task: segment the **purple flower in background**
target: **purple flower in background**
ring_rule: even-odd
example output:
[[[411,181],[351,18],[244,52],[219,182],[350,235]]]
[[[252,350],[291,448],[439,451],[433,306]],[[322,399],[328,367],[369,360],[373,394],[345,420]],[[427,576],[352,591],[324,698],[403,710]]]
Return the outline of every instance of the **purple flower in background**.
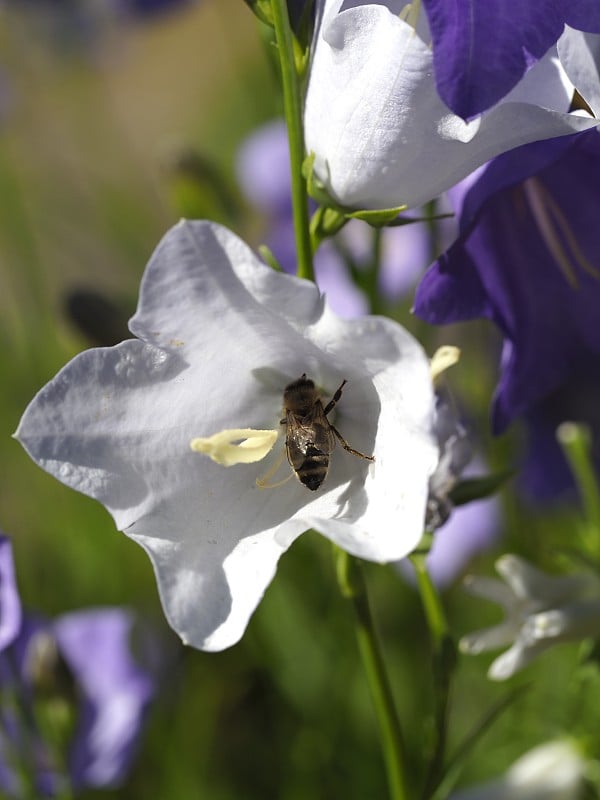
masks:
[[[459,239],[430,269],[417,290],[415,312],[433,325],[484,317],[495,322],[504,339],[500,378],[493,404],[493,429],[499,434],[515,418],[524,415],[533,426],[533,438],[538,447],[552,425],[582,411],[586,422],[592,410],[597,424],[599,415],[593,400],[585,401],[575,390],[585,385],[587,376],[598,370],[600,354],[600,331],[597,312],[600,302],[600,230],[596,213],[600,200],[600,136],[595,130],[576,137],[532,144],[497,158],[481,171],[463,194]],[[545,464],[549,488],[555,489],[561,482],[550,477],[569,474],[561,467],[553,471]],[[558,448],[549,444],[542,450],[558,454]]]
[[[135,616],[122,608],[97,608],[73,612],[51,620],[27,614],[21,619],[19,598],[15,582],[10,541],[5,537],[0,537],[0,635],[4,634],[7,620],[12,622],[13,637],[0,655],[0,684],[2,698],[19,697],[18,707],[26,711],[17,717],[13,707],[0,701],[3,734],[0,738],[0,788],[12,796],[21,796],[18,773],[13,769],[15,758],[32,778],[40,796],[52,796],[65,779],[73,789],[113,786],[121,781],[129,768],[137,746],[148,706],[154,692],[154,683],[149,674],[138,667],[131,653],[130,640]],[[60,742],[48,742],[36,719],[36,712],[44,703],[62,701],[69,714],[74,713],[73,729],[68,731],[67,752],[55,752],[61,748]],[[69,776],[62,775],[57,763],[67,762]]]
[[[16,584],[12,551],[12,545],[7,537],[0,535],[0,653],[16,639],[21,625],[22,616],[20,600]]]
[[[530,0],[514,3],[503,0],[424,0],[433,42],[433,57],[438,91],[445,103],[460,117],[469,118],[490,108],[513,89],[533,64],[542,58],[563,32],[565,24],[582,31],[600,33],[600,4],[595,0]]]

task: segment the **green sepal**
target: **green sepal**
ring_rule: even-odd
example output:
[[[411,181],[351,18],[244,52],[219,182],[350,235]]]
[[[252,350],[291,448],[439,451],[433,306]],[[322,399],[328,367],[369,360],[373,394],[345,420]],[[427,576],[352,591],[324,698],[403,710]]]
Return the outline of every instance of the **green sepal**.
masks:
[[[250,9],[260,21],[271,27],[274,27],[274,25],[271,8],[271,0],[244,0],[244,1]]]
[[[300,77],[305,74],[309,62],[310,46],[313,35],[313,23],[314,17],[313,12],[314,0],[306,0],[299,15],[294,15],[288,2],[288,6],[290,13],[290,20],[295,36],[295,43],[302,54],[302,60],[298,62],[298,56],[296,53],[296,64]]]
[[[388,226],[395,220],[401,212],[407,209],[407,204],[393,208],[373,210],[363,210],[347,212],[347,216],[351,219],[359,219],[376,228],[380,228]],[[410,224],[406,222],[401,224]]]
[[[444,219],[455,218],[455,213],[444,213],[442,214],[435,214],[430,216],[408,217],[395,217],[392,221],[387,223],[387,227],[399,227],[409,225],[416,223],[430,223],[439,221]]]
[[[259,253],[261,257],[265,263],[276,271],[283,272],[283,268],[274,255],[270,248],[266,245],[263,244],[257,247]]]
[[[345,209],[334,201],[329,194],[325,186],[316,176],[314,172],[314,165],[316,158],[315,152],[311,152],[304,160],[302,166],[302,174],[306,181],[308,194],[321,205],[330,208],[334,208],[342,213],[345,213]]]
[[[324,206],[320,206],[314,214],[310,223],[310,230],[313,247],[315,251],[322,240],[333,236],[340,231],[348,221],[348,217],[337,209]]]
[[[510,468],[489,475],[461,480],[447,495],[453,506],[459,506],[470,502],[488,497],[495,493],[511,478],[515,475],[516,470]]]
[[[425,558],[430,552],[433,545],[434,535],[432,531],[425,530],[422,537],[417,546],[410,555],[410,559],[413,560],[417,558]]]
[[[307,184],[308,195],[331,212],[337,215],[336,219],[345,219],[343,223],[339,224],[337,230],[341,228],[345,222],[355,218],[361,220],[376,228],[380,228],[395,224],[409,224],[414,220],[407,220],[400,222],[394,222],[402,211],[406,210],[406,205],[386,209],[370,210],[354,210],[346,208],[335,201],[330,195],[325,185],[314,173],[315,153],[311,152],[303,161],[302,172]],[[330,233],[326,235],[334,235]]]

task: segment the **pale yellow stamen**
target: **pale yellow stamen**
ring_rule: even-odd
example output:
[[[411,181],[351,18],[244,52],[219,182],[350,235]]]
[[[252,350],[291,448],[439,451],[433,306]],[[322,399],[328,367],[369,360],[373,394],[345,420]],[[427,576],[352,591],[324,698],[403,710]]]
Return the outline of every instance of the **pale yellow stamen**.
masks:
[[[431,376],[434,384],[442,373],[459,361],[461,352],[458,347],[449,345],[440,347],[434,354],[431,360],[430,365]]]
[[[414,0],[414,2],[408,3],[402,8],[398,16],[415,30],[417,26],[420,10],[420,0]]]
[[[596,278],[600,278],[600,273],[590,262],[581,249],[565,216],[539,178],[530,178],[523,183],[523,189],[533,215],[542,236],[548,248],[570,286],[576,290],[579,286],[576,271],[577,265],[586,273]],[[559,237],[562,236],[571,252],[569,255]]]
[[[227,429],[205,438],[195,438],[190,442],[190,446],[193,451],[206,455],[219,464],[226,467],[241,463],[246,464],[253,463],[261,460],[270,452],[278,437],[278,430],[236,429]]]
[[[268,489],[277,488],[288,482],[289,479],[293,477],[294,473],[290,472],[286,477],[274,483],[270,483],[271,480],[275,475],[279,469],[283,461],[286,451],[284,446],[281,451],[280,455],[268,471],[261,477],[257,478],[255,482],[258,488],[263,489]]]

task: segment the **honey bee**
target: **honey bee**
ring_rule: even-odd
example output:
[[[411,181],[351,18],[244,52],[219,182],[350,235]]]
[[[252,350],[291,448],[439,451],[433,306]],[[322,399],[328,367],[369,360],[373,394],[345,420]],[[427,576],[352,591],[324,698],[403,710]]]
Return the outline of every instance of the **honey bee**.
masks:
[[[340,433],[328,420],[327,416],[341,398],[343,388],[347,381],[343,381],[329,402],[324,407],[313,381],[303,373],[301,377],[287,385],[284,391],[283,402],[285,416],[280,422],[287,426],[286,439],[286,450],[288,461],[301,483],[312,491],[317,490],[325,479],[328,472],[330,457],[337,439],[346,451],[356,456],[373,462],[375,457],[366,455],[350,447]]]

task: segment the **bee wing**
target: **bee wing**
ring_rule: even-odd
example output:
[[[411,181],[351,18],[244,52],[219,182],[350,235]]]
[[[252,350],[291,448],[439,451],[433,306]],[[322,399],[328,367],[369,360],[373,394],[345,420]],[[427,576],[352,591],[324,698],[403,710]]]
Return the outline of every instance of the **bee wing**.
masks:
[[[326,415],[325,416],[323,405],[319,399],[315,404],[312,415],[312,425],[313,429],[316,433],[316,439],[315,444],[321,452],[329,454],[335,449],[336,439],[331,425]]]
[[[335,436],[320,401],[318,401],[307,415],[300,417],[295,413],[288,411],[286,415],[287,434],[286,439],[286,449],[288,460],[292,468],[296,470],[302,466],[309,455],[329,455],[335,447]]]

